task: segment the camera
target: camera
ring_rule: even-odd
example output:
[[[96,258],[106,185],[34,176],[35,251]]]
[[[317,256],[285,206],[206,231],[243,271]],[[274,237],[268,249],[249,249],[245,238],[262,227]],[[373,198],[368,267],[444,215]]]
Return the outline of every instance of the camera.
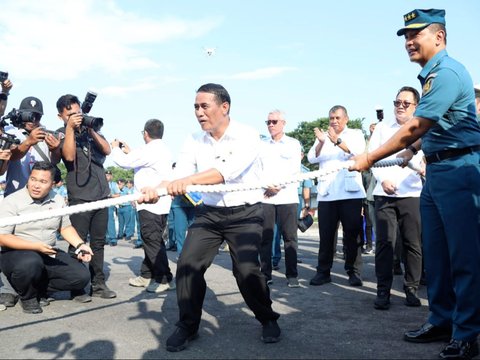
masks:
[[[97,96],[97,94],[93,92],[89,91],[88,91],[85,98],[84,102],[82,104],[81,109],[83,114],[88,114],[90,111]]]
[[[0,136],[0,149],[2,150],[6,150],[10,149],[11,146],[15,144],[16,145],[20,144],[20,141],[15,135],[6,133],[1,133]],[[0,160],[0,168],[2,168],[5,160]]]
[[[65,138],[65,134],[63,132],[50,130],[47,129],[43,126],[41,126],[42,131],[43,131],[48,134],[50,134],[57,138],[61,138],[59,139],[61,140]]]
[[[29,122],[36,122],[40,121],[41,115],[37,113],[29,111],[23,110],[18,110],[14,108],[8,113],[8,114],[3,117],[3,121],[7,119],[10,119],[11,123],[14,127],[21,128],[23,127],[24,123]]]
[[[95,92],[88,91],[85,98],[84,102],[82,104],[81,109],[83,114],[83,118],[82,125],[88,128],[92,128],[94,131],[98,132],[103,125],[103,118],[85,115],[89,113],[97,96]]]
[[[7,80],[8,80],[8,72],[6,72],[0,71],[0,84]]]
[[[379,122],[383,120],[384,118],[384,113],[382,108],[376,108],[376,111],[377,119]]]

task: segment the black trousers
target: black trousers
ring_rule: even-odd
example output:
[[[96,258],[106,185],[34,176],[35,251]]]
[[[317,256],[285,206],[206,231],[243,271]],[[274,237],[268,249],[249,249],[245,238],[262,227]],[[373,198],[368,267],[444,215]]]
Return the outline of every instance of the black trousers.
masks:
[[[91,280],[92,286],[101,286],[105,284],[104,263],[104,254],[105,238],[107,230],[108,220],[108,208],[104,208],[102,209],[94,210],[70,215],[70,222],[84,242],[90,242],[90,246],[94,254],[89,264],[89,268],[91,276]],[[87,202],[85,201],[74,200],[69,202],[69,205],[75,205]],[[70,245],[67,252],[72,253],[76,250]]]
[[[402,242],[402,258],[405,266],[404,287],[409,287],[418,288],[422,272],[422,256],[421,233],[420,208],[420,199],[415,197],[401,198],[397,198],[382,196],[375,196],[376,219],[377,233],[375,260],[375,269],[377,280],[377,290],[390,291],[393,280],[393,275],[392,271],[394,258],[394,250],[398,239]]]
[[[318,202],[318,220],[320,241],[318,259],[317,272],[326,276],[330,275],[330,271],[332,267],[333,263],[335,236],[337,230],[338,222],[341,222],[343,230],[343,243],[345,254],[345,269],[348,274],[360,274],[361,260],[361,253],[359,249],[362,245],[359,239],[359,235],[362,225],[362,219],[361,215],[362,205],[362,199],[346,199],[348,200],[328,201]]]
[[[261,204],[255,204],[232,207],[218,208],[204,205],[196,209],[195,219],[188,231],[184,246],[177,265],[176,281],[177,287],[177,298],[180,318],[177,325],[191,332],[198,330],[201,318],[202,308],[206,290],[204,275],[216,255],[221,244],[225,240],[229,246],[229,250],[232,261],[233,273],[240,291],[246,303],[255,315],[256,319],[262,323],[276,319],[280,316],[272,310],[269,290],[264,275],[260,272],[259,255],[259,247],[262,236],[263,225],[263,209]]]
[[[19,295],[22,300],[26,300],[39,297],[47,292],[81,290],[87,285],[90,280],[89,272],[83,264],[66,253],[62,251],[58,251],[54,259],[49,256],[35,251],[27,250],[11,250],[2,252],[2,270],[13,287]]]
[[[167,216],[165,215],[158,215],[146,210],[140,210],[138,212],[140,224],[140,229],[143,242],[143,247],[145,256],[141,266],[140,273],[143,278],[151,278],[160,283],[164,280],[168,282],[172,281],[173,276],[169,267],[165,245],[162,236],[166,226]]]
[[[297,212],[298,204],[284,204],[280,205],[266,204],[262,204],[264,213],[263,233],[260,250],[261,271],[269,281],[272,277],[272,247],[275,224],[277,224],[277,229],[282,235],[284,242],[285,255],[286,275],[287,278],[295,278],[298,276],[297,267],[297,250],[298,246],[297,231]]]

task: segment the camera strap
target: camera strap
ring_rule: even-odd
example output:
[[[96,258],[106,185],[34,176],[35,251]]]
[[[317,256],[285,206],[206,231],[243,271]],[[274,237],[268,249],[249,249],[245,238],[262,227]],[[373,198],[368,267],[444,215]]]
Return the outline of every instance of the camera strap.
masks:
[[[49,162],[50,162],[50,160],[47,156],[40,148],[38,145],[39,144],[35,144],[34,146],[33,144],[33,147],[36,151],[41,157],[44,161]]]

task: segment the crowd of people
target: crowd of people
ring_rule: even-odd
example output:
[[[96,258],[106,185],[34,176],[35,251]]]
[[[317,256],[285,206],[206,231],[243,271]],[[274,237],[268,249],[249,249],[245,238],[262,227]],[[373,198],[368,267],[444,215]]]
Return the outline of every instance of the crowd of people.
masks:
[[[311,182],[281,183],[302,173],[303,147],[299,141],[285,134],[286,116],[280,109],[268,112],[265,122],[269,135],[262,139],[258,130],[230,118],[231,97],[222,85],[207,83],[197,90],[193,108],[201,130],[187,138],[175,164],[163,140],[164,124],[158,119],[147,120],[141,132],[145,145],[132,150],[123,139],[108,142],[97,127],[84,124],[81,102],[73,94],[62,95],[56,103],[58,114],[64,125],[55,135],[42,128],[43,103],[37,97],[26,97],[19,106],[20,126],[7,125],[2,131],[19,139],[19,143],[0,151],[1,173],[6,175],[0,218],[114,198],[137,192],[143,193],[139,201],[16,226],[0,227],[2,286],[0,290],[0,304],[13,307],[19,299],[25,313],[40,313],[55,291],[70,291],[72,301],[89,302],[94,296],[112,300],[117,294],[107,286],[104,268],[105,244],[115,246],[120,239],[132,240],[137,223],[136,248],[144,249],[144,257],[137,276],[128,280],[130,285],[155,293],[176,289],[180,317],[166,343],[167,351],[181,351],[198,336],[206,287],[204,275],[224,241],[229,247],[233,273],[241,294],[262,328],[261,341],[272,344],[280,340],[279,314],[272,310],[272,271],[280,271],[280,239],[284,244],[285,282],[289,288],[298,288],[298,220],[316,214],[311,205]],[[344,259],[349,286],[362,286],[362,253],[375,253],[377,295],[372,307],[388,311],[396,257],[403,261],[405,306],[422,306],[416,292],[425,273],[431,316],[419,329],[404,333],[404,340],[414,342],[450,341],[439,354],[443,358],[471,358],[478,355],[477,337],[480,331],[480,306],[475,296],[480,293],[480,242],[478,181],[480,177],[480,127],[477,117],[480,112],[480,88],[476,93],[469,73],[446,53],[445,11],[416,9],[404,16],[405,26],[396,34],[405,37],[405,46],[411,61],[421,64],[422,95],[412,86],[402,86],[394,96],[391,120],[371,124],[368,139],[360,130],[350,129],[347,107],[337,104],[328,111],[329,129],[313,129],[314,144],[307,152],[307,160],[326,173],[317,179],[316,203],[319,232],[318,263],[309,285],[320,286],[332,282],[331,271],[341,224]],[[270,186],[242,191],[205,192],[200,195],[189,192],[189,185],[241,185],[261,182]],[[116,179],[102,166],[109,155],[118,167],[134,170],[134,180]],[[378,160],[398,157],[403,159],[403,166],[380,168],[371,167]],[[172,273],[166,252],[175,248],[178,253],[176,276]],[[2,110],[12,84],[8,79],[2,82]],[[56,165],[61,160],[68,171],[64,186]],[[67,253],[56,246],[61,239],[68,243]],[[59,274],[56,266],[62,261],[68,270]],[[158,188],[166,189],[169,196],[158,196]]]

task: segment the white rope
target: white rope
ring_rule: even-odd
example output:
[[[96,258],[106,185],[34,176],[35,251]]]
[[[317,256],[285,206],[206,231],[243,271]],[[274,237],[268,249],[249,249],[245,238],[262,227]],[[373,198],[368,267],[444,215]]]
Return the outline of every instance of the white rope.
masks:
[[[0,227],[7,226],[11,226],[48,219],[48,218],[65,216],[104,208],[138,200],[143,195],[138,193],[128,195],[75,205],[57,209],[9,217],[0,219]],[[289,178],[283,179],[275,183],[269,182],[233,184],[197,185],[191,185],[187,186],[187,192],[213,193],[222,192],[229,192],[246,191],[267,188],[273,186],[283,186],[289,184],[322,177],[341,170],[349,168],[353,163],[352,161],[347,161],[338,166],[329,169],[325,169],[298,174]],[[399,165],[403,163],[402,158],[388,160],[383,160],[374,164],[374,167],[387,167]],[[168,195],[165,188],[161,188],[156,191],[160,197]],[[409,162],[409,167],[416,171],[420,171],[416,169]]]

